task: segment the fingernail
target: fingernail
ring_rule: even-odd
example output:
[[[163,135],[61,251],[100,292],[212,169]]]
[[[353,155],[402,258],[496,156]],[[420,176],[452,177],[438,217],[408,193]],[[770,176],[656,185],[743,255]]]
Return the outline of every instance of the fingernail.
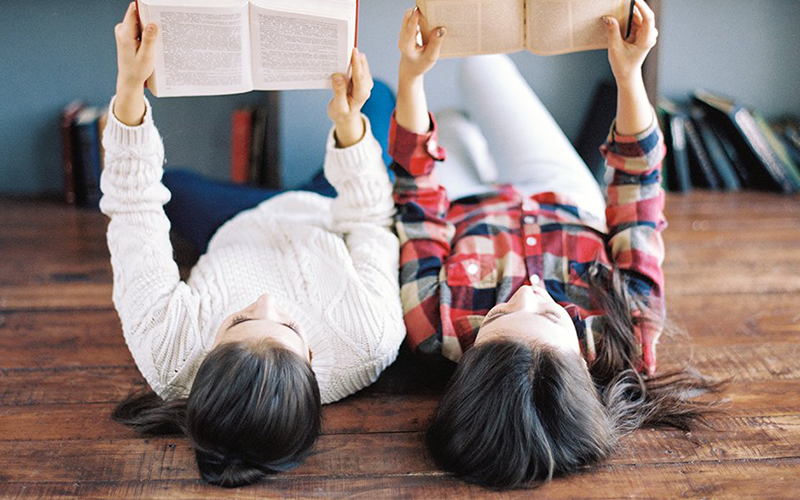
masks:
[[[609,25],[610,23],[610,18],[609,20],[608,16],[602,16],[601,19],[606,25]]]
[[[440,28],[437,32],[437,36],[440,38],[444,37],[446,35],[446,31],[444,28]]]
[[[343,76],[339,74],[335,74],[333,77],[334,83],[339,84],[345,83],[344,82],[344,78]]]
[[[154,34],[156,31],[156,26],[154,25],[148,25],[146,29],[146,32],[149,34]]]

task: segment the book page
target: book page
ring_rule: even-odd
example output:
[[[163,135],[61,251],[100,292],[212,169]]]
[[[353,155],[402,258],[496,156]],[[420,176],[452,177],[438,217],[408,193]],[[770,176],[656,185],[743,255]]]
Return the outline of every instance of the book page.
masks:
[[[262,90],[315,89],[331,88],[331,76],[335,73],[347,74],[354,41],[355,23],[355,1],[328,2],[327,9],[319,9],[312,15],[314,2],[302,3],[303,12],[296,6],[290,11],[283,10],[283,1],[270,2],[262,0],[250,4],[250,27],[252,50],[252,78],[255,89]],[[268,8],[267,4],[275,4],[275,8]]]
[[[442,48],[441,57],[461,57],[471,55],[515,52],[524,49],[524,0],[419,0],[418,4],[427,22],[428,30],[441,26],[446,28],[448,33]]]
[[[572,52],[607,48],[607,37],[605,26],[600,19],[603,15],[610,15],[618,19],[623,30],[627,30],[630,4],[631,0],[528,0],[527,11],[527,48],[538,55],[552,55]]]
[[[152,22],[160,26],[156,49],[155,72],[150,84],[151,90],[157,97],[215,95],[246,92],[252,90],[248,28],[247,2],[243,0],[218,2],[225,7],[198,7],[196,2],[174,0],[168,1],[139,0],[143,24]]]

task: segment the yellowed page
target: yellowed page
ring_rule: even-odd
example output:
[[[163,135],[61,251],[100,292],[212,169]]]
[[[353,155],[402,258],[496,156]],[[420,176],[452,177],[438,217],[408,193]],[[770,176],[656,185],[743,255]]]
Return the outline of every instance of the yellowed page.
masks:
[[[506,53],[524,50],[524,0],[418,0],[417,4],[425,17],[429,29],[441,26],[446,28],[448,32],[442,50],[441,57],[450,58],[481,54]]]
[[[528,0],[527,11],[527,49],[539,55],[553,55],[572,52],[607,48],[607,37],[605,27],[600,18],[606,14],[618,19],[624,31],[627,27],[631,0]]]

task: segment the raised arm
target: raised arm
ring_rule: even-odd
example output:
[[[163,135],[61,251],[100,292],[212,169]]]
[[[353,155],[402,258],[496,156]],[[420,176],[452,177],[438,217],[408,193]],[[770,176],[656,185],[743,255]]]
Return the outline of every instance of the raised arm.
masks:
[[[191,380],[192,362],[202,350],[200,301],[180,279],[177,266],[173,260],[169,234],[170,224],[162,208],[171,194],[162,183],[164,154],[162,141],[153,123],[151,110],[144,97],[143,87],[153,68],[153,43],[157,34],[154,26],[148,26],[140,42],[134,7],[131,3],[124,21],[116,29],[119,70],[116,96],[112,103],[111,115],[103,139],[106,152],[104,170],[101,179],[102,196],[100,208],[110,219],[107,236],[114,276],[113,299],[120,317],[126,341],[141,372],[153,389],[162,397],[176,397],[185,394],[190,388],[180,380]]]
[[[606,213],[609,232],[609,248],[615,264],[627,274],[636,294],[646,298],[647,313],[652,321],[643,323],[637,333],[641,338],[644,369],[651,374],[656,370],[656,347],[664,314],[663,275],[664,245],[661,233],[666,227],[666,220],[663,213],[665,197],[661,184],[661,171],[665,150],[663,137],[643,83],[642,64],[657,38],[654,14],[644,1],[637,0],[632,32],[628,40],[623,40],[616,19],[603,18],[608,27],[609,45],[609,60],[618,85],[618,105],[616,121],[602,150],[608,166],[614,169],[613,178],[608,187],[608,205]]]
[[[451,241],[454,235],[454,226],[446,220],[450,204],[446,191],[438,182],[434,173],[435,161],[444,159],[444,151],[437,146],[436,125],[428,110],[424,87],[424,74],[434,66],[438,58],[444,34],[444,29],[436,29],[425,37],[426,43],[420,46],[416,41],[418,27],[423,20],[418,9],[410,9],[405,15],[398,45],[401,53],[396,114],[392,121],[390,132],[390,153],[394,161],[392,167],[396,175],[395,188],[395,202],[397,206],[396,227],[401,246],[400,260],[401,270],[400,279],[402,300],[409,339],[412,347],[428,354],[441,354],[441,321],[439,309],[440,271],[444,261],[451,252]]]

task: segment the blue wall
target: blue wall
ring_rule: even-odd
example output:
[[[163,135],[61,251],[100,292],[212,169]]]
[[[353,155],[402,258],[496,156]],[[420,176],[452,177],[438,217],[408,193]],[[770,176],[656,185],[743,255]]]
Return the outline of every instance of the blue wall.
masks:
[[[125,10],[127,0],[0,0],[0,157],[0,193],[35,193],[61,190],[59,111],[77,97],[96,105],[105,105],[114,91],[116,61],[113,28]],[[800,115],[800,93],[796,88],[800,75],[800,2],[793,0],[725,0],[723,9],[716,0],[663,0],[660,72],[661,92],[679,97],[699,85],[731,94],[773,116],[787,110]],[[154,100],[155,116],[166,145],[168,166],[187,165],[211,177],[226,178],[228,174],[230,113],[236,106],[261,102],[263,94],[253,93],[240,96]],[[525,53],[512,56],[531,85],[548,106],[569,137],[575,140],[596,81],[610,77],[604,52],[594,52],[544,58]],[[297,185],[321,164],[328,124],[325,109],[329,96],[326,91],[297,91],[282,94],[284,136],[281,145],[285,167],[284,177],[289,186]],[[403,12],[413,0],[366,0],[362,2],[360,46],[369,57],[374,75],[394,85],[397,62],[396,35]],[[443,60],[427,80],[432,109],[458,105],[460,97],[453,83],[458,62]]]

